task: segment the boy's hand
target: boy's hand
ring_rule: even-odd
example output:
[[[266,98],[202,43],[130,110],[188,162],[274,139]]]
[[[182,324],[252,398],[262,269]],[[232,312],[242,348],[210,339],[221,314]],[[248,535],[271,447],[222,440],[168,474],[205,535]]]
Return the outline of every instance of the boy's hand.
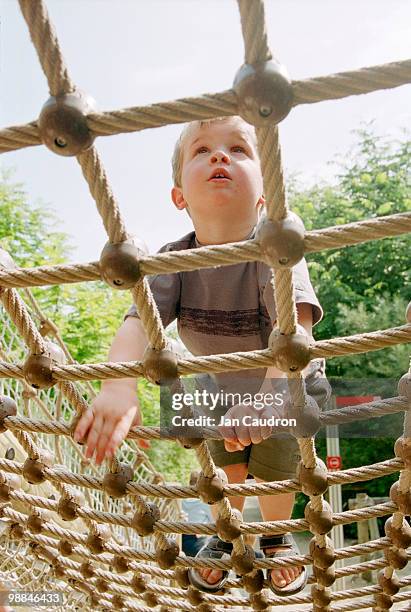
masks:
[[[105,457],[112,457],[122,441],[126,438],[131,426],[141,424],[141,415],[136,392],[128,386],[120,386],[113,383],[104,387],[91,404],[91,408],[84,413],[78,423],[74,435],[75,442],[85,441],[87,436],[85,456],[90,459],[96,450],[96,465],[101,464]],[[142,439],[137,442],[143,449],[150,446],[149,441]]]
[[[223,419],[239,419],[239,425],[221,425],[218,428],[224,439],[225,449],[229,452],[233,452],[239,450],[243,450],[247,445],[259,443],[271,435],[272,427],[267,425],[248,425],[243,422],[244,416],[248,415],[252,418],[247,421],[255,419],[265,419],[274,415],[274,411],[273,407],[265,407],[259,410],[251,406],[239,404],[230,408],[225,415]]]

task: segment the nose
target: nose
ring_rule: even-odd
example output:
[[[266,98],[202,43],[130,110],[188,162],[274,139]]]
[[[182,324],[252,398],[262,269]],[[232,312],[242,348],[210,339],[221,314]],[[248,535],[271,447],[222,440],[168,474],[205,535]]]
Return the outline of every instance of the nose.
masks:
[[[209,160],[211,165],[212,164],[221,163],[230,164],[231,162],[229,155],[223,150],[219,149],[217,150],[213,151],[211,155]]]

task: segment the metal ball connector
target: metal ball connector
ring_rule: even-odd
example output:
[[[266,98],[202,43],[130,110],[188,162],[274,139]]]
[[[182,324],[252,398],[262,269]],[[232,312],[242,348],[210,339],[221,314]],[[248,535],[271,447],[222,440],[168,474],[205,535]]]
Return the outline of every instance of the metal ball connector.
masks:
[[[259,243],[262,255],[266,264],[276,269],[292,268],[303,258],[305,245],[304,242],[305,230],[303,222],[295,213],[288,211],[287,215],[282,219],[274,221],[264,216],[259,222],[256,231],[256,241]]]
[[[59,155],[66,156],[75,156],[85,151],[91,147],[95,137],[87,126],[87,115],[94,110],[95,102],[91,97],[80,91],[50,97],[42,108],[38,121],[38,127],[42,141],[50,150]]]
[[[262,128],[272,124],[277,124],[285,118],[291,110],[293,101],[293,90],[291,81],[284,66],[273,59],[268,61],[251,64],[244,64],[238,71],[233,82],[233,90],[237,94],[238,106],[238,113],[246,122]]]
[[[108,242],[104,247],[100,257],[100,269],[102,278],[113,288],[121,290],[130,289],[139,281],[143,278],[140,269],[140,261],[147,253],[147,249],[143,242],[128,237],[125,241],[118,243],[112,243]]]

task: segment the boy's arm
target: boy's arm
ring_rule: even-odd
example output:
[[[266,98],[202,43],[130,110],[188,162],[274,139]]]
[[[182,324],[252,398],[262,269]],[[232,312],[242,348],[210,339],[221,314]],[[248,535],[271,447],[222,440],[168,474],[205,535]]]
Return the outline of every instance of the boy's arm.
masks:
[[[112,456],[117,448],[126,437],[131,426],[141,423],[140,409],[137,395],[135,378],[123,378],[103,381],[100,392],[93,401],[89,410],[84,413],[78,423],[74,435],[74,440],[79,441],[87,439],[86,457],[91,459],[96,449],[96,463],[100,464],[106,456]],[[113,341],[107,358],[112,362],[141,360],[148,342],[145,332],[140,320],[135,317],[128,317],[120,327]],[[140,445],[146,448],[150,445],[147,441],[141,440]]]
[[[310,339],[312,336],[312,325],[313,321],[312,316],[312,308],[311,304],[305,303],[298,303],[297,306],[298,323],[303,326],[309,335]],[[273,366],[267,368],[265,379],[261,385],[260,392],[264,393],[271,390],[271,384],[266,384],[268,383],[267,379],[273,379],[286,378],[286,374]],[[232,432],[227,432],[230,434],[230,438],[225,438],[225,447],[227,451],[232,452],[239,450],[243,450],[251,442],[247,439],[232,439],[233,430],[230,428]],[[307,370],[303,370],[302,375],[304,376]],[[247,436],[247,432],[243,433]],[[243,442],[247,442],[247,444],[241,443]]]

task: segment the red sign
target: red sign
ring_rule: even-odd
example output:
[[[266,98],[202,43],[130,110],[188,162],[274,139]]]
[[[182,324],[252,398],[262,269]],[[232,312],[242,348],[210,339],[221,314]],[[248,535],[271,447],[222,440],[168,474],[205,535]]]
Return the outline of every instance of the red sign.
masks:
[[[367,396],[342,396],[336,397],[336,406],[339,408],[353,405],[357,405],[374,401],[374,400],[381,399],[379,396],[374,396],[371,395]]]
[[[327,468],[330,469],[337,470],[341,469],[342,465],[341,456],[327,456],[326,462],[327,464]]]

